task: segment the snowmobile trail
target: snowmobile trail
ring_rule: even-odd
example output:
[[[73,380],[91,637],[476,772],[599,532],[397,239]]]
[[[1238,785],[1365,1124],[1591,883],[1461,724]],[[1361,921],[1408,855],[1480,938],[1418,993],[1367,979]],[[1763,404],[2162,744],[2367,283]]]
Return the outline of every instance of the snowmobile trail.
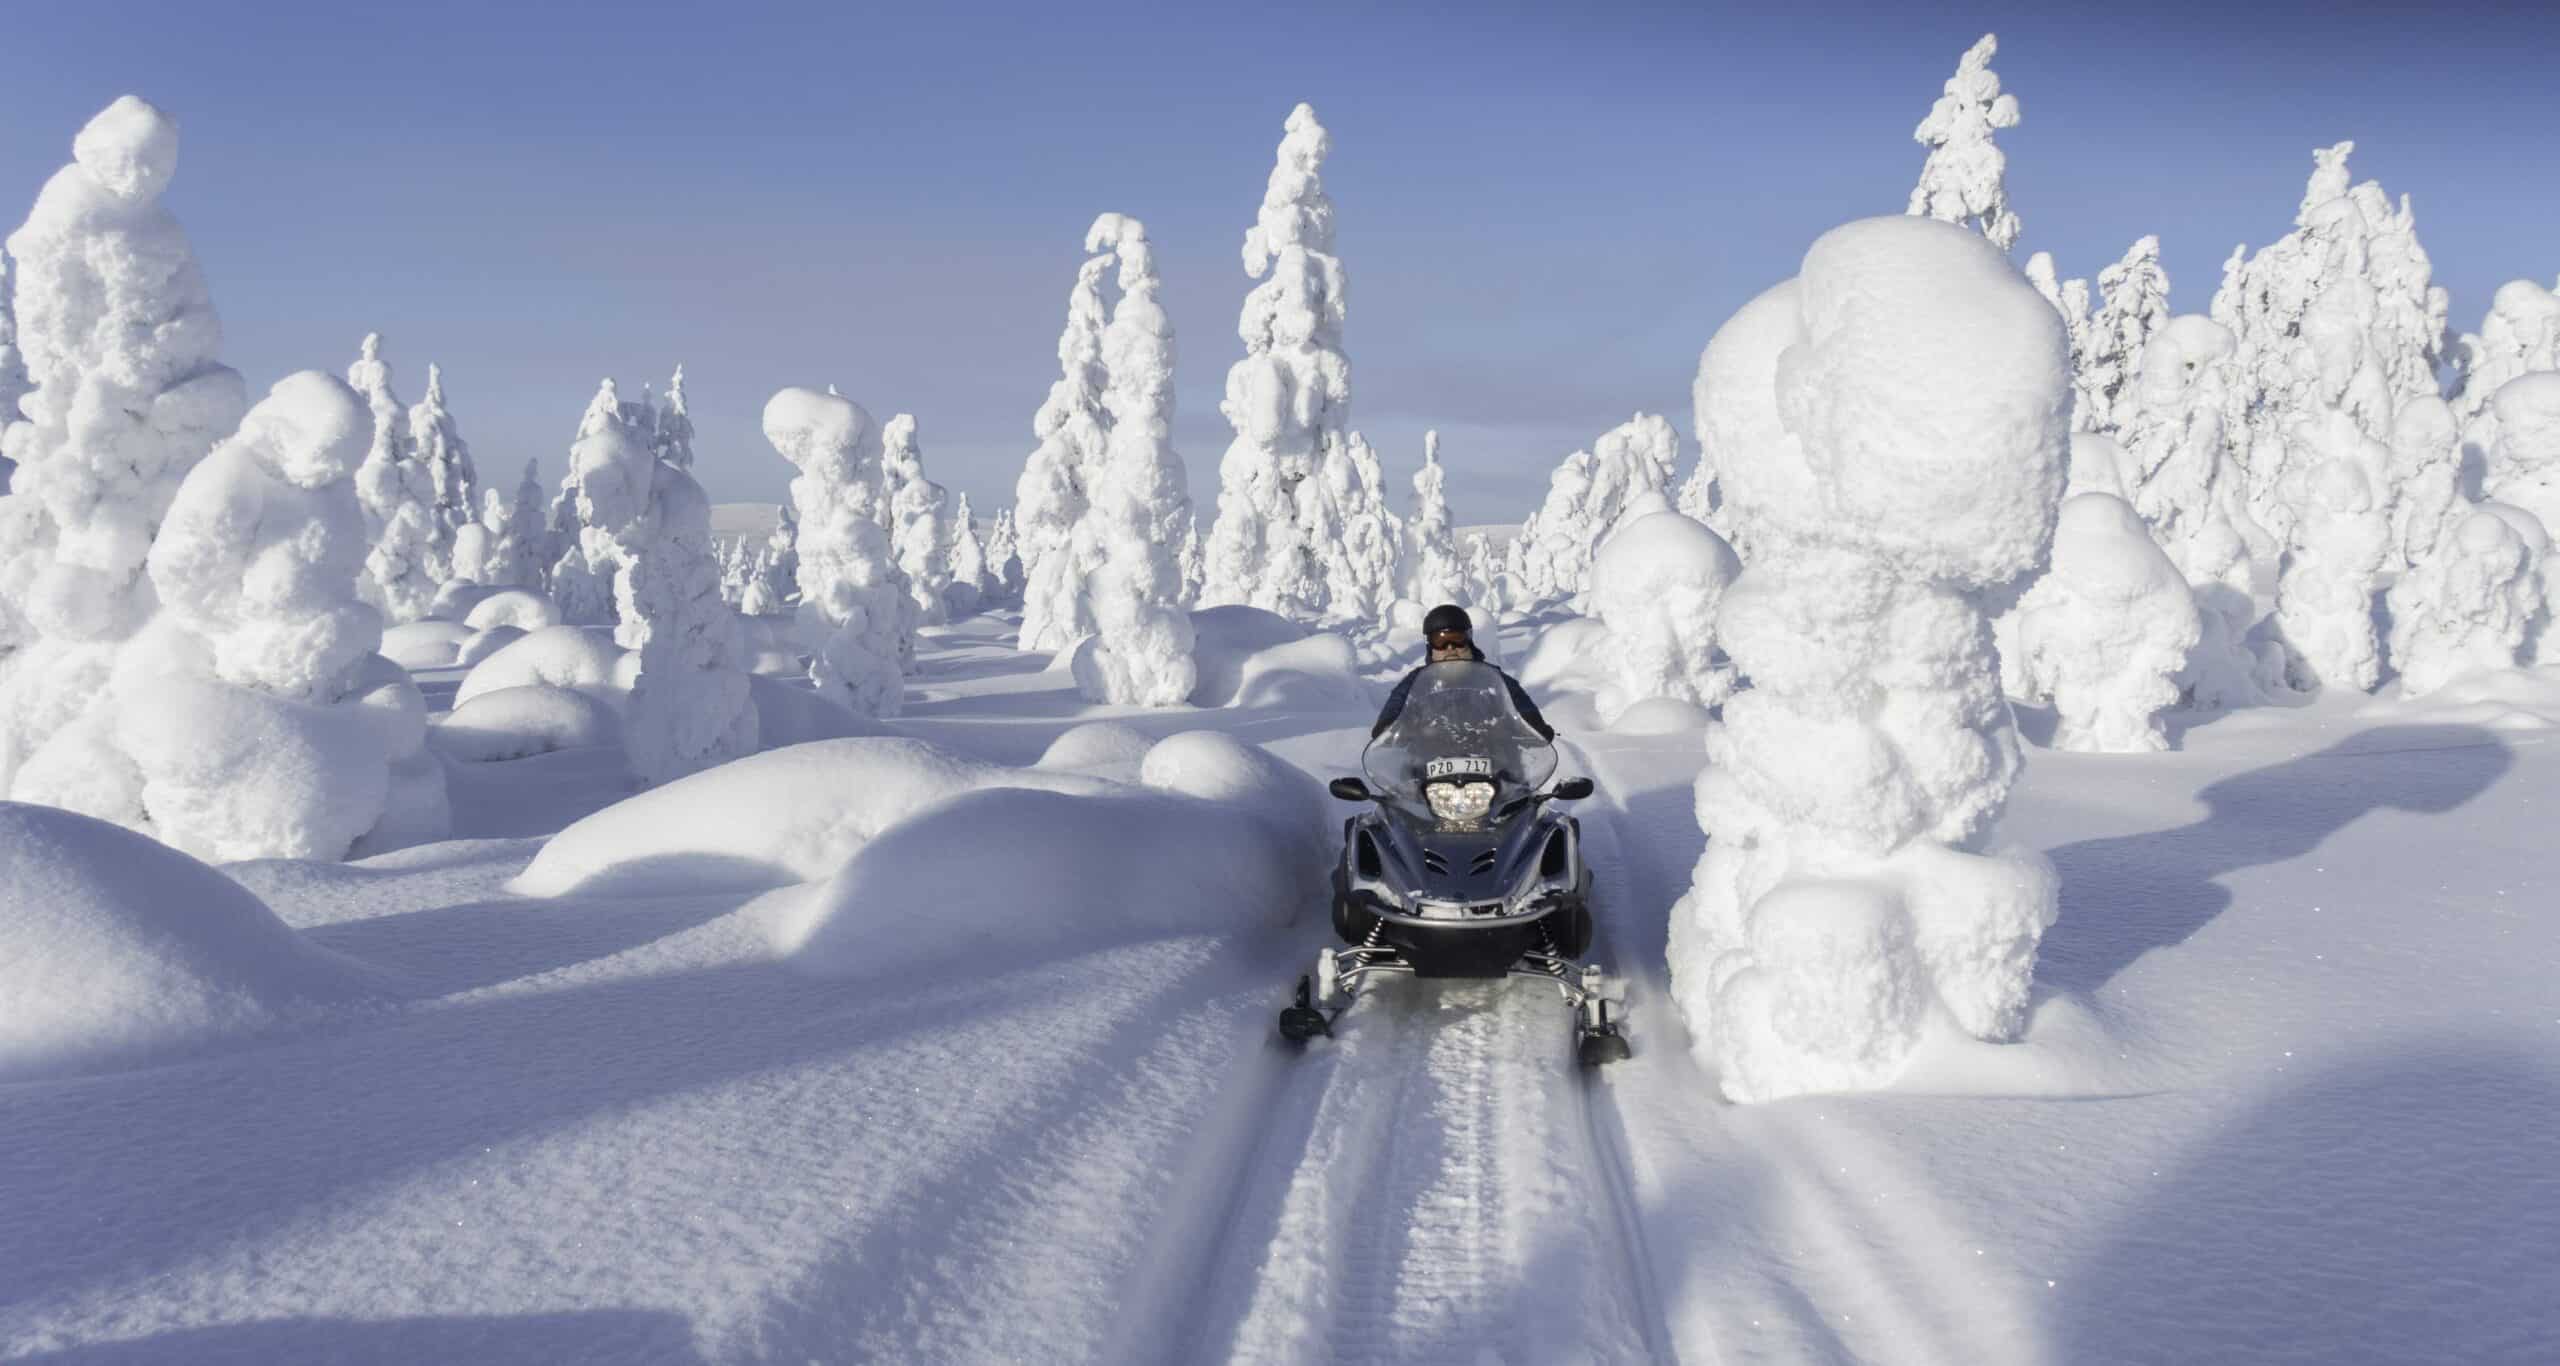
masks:
[[[1555,992],[1538,984],[1391,979],[1372,985],[1337,1023],[1335,1037],[1279,1057],[1286,1070],[1276,1088],[1249,1077],[1235,1089],[1262,1104],[1260,1138],[1244,1148],[1214,1244],[1195,1253],[1194,1329],[1180,1341],[1177,1359],[1257,1362],[1668,1361],[1674,1357],[1649,1275],[1606,1083],[1574,1062],[1571,1016]]]

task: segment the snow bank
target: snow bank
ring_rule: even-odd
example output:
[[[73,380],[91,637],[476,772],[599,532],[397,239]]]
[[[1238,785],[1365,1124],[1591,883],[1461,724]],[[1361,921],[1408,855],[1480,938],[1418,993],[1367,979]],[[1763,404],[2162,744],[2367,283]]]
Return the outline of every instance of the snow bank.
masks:
[[[461,623],[429,618],[386,629],[382,634],[381,654],[410,671],[451,667],[457,664],[463,644],[475,634]]]
[[[821,740],[877,735],[880,725],[817,693],[794,658],[790,668],[753,674],[749,678],[749,695],[757,714],[758,744],[769,749]]]
[[[587,694],[548,684],[530,684],[481,693],[431,725],[428,735],[430,745],[441,757],[458,762],[489,762],[516,759],[568,748],[620,745],[622,728],[614,710]]]
[[[258,1029],[317,1010],[375,996],[382,984],[360,965],[307,944],[242,887],[195,859],[115,826],[55,808],[0,802],[0,1082],[140,1061],[152,1055]]]
[[[1731,548],[1709,528],[1675,511],[1660,511],[1627,520],[1599,549],[1589,577],[1589,606],[1607,631],[1608,676],[1596,699],[1601,719],[1611,726],[1634,703],[1666,697],[1708,708],[1720,703],[1733,687],[1732,671],[1715,663],[1715,619],[1722,596],[1741,568]]]
[[[619,684],[623,652],[601,631],[572,625],[558,625],[530,631],[471,668],[454,696],[457,708],[491,692],[539,684],[580,691],[619,710],[625,704]]]
[[[1141,789],[1112,786],[1085,792],[1003,789],[966,794],[881,833],[826,883],[779,892],[756,906],[777,948],[801,971],[824,977],[877,978],[919,973],[954,959],[1081,951],[1141,936],[1225,932],[1284,924],[1323,896],[1322,799],[1311,778],[1266,753],[1216,731],[1178,734],[1154,746],[1143,764]]]
[[[1194,638],[1192,658],[1197,675],[1188,701],[1202,707],[1304,706],[1318,710],[1365,704],[1370,693],[1358,675],[1357,652],[1345,637],[1316,632],[1267,610],[1241,605],[1227,605],[1190,612]],[[1087,646],[1081,644],[1067,656],[1069,667]]]
[[[655,890],[775,886],[829,877],[877,833],[932,804],[984,787],[1017,786],[1072,793],[1100,790],[1100,780],[1033,769],[1015,769],[974,760],[919,740],[891,737],[860,737],[807,743],[757,754],[665,784],[582,819],[554,837],[510,888],[525,896],[589,895],[608,888]]]
[[[513,626],[502,625],[480,630],[472,631],[457,649],[453,662],[455,666],[468,669],[479,664],[526,635],[525,631]]]
[[[561,624],[559,609],[547,597],[522,589],[505,589],[482,598],[472,605],[463,623],[473,630],[486,630],[501,626],[512,627],[528,633]]]
[[[1134,778],[1155,741],[1144,733],[1122,722],[1091,722],[1070,728],[1051,743],[1036,763],[1037,767],[1056,771],[1094,773],[1117,778]]]
[[[2119,497],[2095,492],[2073,496],[2062,505],[2049,570],[2020,600],[2016,631],[2029,695],[2053,698],[2060,718],[2056,749],[2114,753],[2154,751],[2168,747],[2157,713],[2178,701],[2177,677],[2200,636],[2201,623],[2193,594],[2175,565],[2154,545],[2139,516]]]
[[[1982,852],[2021,762],[1992,652],[1984,600],[2044,560],[2064,477],[2070,384],[2068,340],[2056,311],[1982,238],[1926,219],[1885,217],[1828,232],[1807,253],[1801,275],[1748,303],[1707,345],[1697,380],[1698,419],[1747,568],[1724,595],[1717,628],[1738,670],[1753,682],[1708,730],[1696,811],[1710,842],[1670,929],[1673,997],[1729,1098],[1752,1102],[1812,1090],[1879,1085],[1900,1072],[1932,1003],[1977,1037],[2011,1038],[2022,1024],[2036,944],[2056,905],[2051,871],[2035,854]]]

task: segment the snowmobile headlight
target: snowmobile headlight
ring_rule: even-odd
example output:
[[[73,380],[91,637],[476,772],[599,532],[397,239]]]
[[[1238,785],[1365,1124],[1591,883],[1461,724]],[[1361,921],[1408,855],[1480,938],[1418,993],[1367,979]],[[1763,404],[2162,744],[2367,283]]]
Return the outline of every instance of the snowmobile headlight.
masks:
[[[1490,782],[1466,782],[1462,783],[1433,783],[1426,788],[1426,796],[1435,817],[1445,829],[1472,829],[1480,827],[1491,805],[1495,787]]]

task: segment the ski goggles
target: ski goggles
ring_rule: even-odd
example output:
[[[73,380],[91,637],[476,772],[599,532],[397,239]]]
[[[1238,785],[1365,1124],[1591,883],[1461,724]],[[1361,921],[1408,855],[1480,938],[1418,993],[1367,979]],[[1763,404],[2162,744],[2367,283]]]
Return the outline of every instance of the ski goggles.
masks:
[[[1471,632],[1466,630],[1449,629],[1430,633],[1427,638],[1429,646],[1434,649],[1445,649],[1471,645]]]

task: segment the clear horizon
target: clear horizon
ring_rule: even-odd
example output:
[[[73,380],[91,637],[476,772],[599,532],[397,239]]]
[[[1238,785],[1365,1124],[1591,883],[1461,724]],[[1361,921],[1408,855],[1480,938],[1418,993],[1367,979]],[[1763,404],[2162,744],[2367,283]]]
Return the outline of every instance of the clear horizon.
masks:
[[[185,139],[171,204],[195,242],[226,330],[225,356],[259,390],[294,369],[344,370],[364,332],[381,331],[401,398],[415,401],[433,360],[484,478],[512,483],[530,456],[556,484],[577,418],[602,375],[632,391],[686,365],[703,482],[719,502],[779,500],[790,471],[755,428],[764,399],[782,385],[835,383],[878,415],[917,414],[929,474],[993,514],[1028,453],[1086,223],[1108,209],[1148,222],[1179,344],[1176,443],[1206,512],[1229,433],[1217,409],[1247,279],[1236,259],[1290,107],[1312,102],[1335,144],[1324,173],[1350,283],[1353,422],[1379,449],[1402,508],[1425,428],[1438,427],[1460,522],[1515,522],[1533,508],[1556,461],[1638,410],[1666,413],[1687,437],[1696,353],[1735,307],[1788,273],[1815,235],[1852,217],[1900,211],[1923,154],[1909,135],[1973,40],[1997,32],[1996,68],[2025,118],[2000,136],[2024,233],[2014,256],[2050,250],[2064,275],[2093,277],[2139,235],[2159,235],[2178,312],[2203,311],[2232,245],[2261,246],[2287,231],[2316,146],[2354,139],[2354,174],[2411,197],[2457,332],[2472,330],[2499,282],[2560,276],[2560,192],[2543,139],[2560,114],[2560,13],[2494,4],[2335,14],[2314,6],[2180,7],[2106,16],[1988,5],[1957,16],[1843,7],[1799,15],[1672,6],[1485,7],[1458,17],[1300,6],[1281,16],[1185,10],[1106,16],[1007,6],[863,15],[802,4],[703,17],[653,3],[588,14],[463,3],[421,14],[291,2],[231,15],[161,4],[28,11],[0,56],[0,194],[13,227],[84,121],[120,93],[139,93],[178,117]]]

